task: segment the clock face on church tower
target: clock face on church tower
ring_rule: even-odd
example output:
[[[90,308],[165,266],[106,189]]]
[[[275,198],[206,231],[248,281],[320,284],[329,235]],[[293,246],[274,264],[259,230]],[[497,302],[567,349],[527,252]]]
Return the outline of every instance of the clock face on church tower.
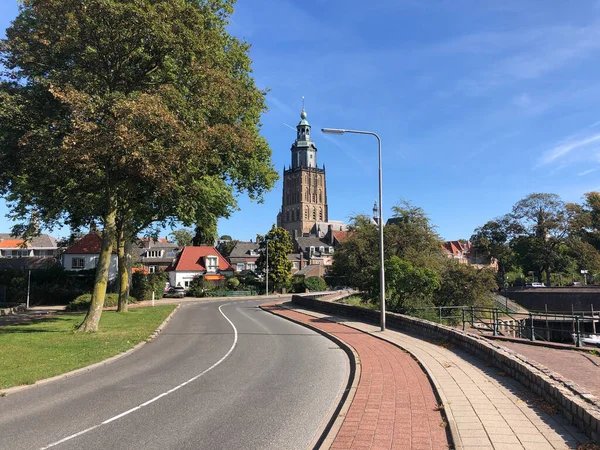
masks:
[[[297,126],[297,137],[291,148],[291,167],[284,171],[282,204],[281,211],[278,217],[278,225],[283,227],[292,234],[296,233],[300,235],[310,232],[317,222],[328,222],[325,169],[317,167],[316,147],[310,136],[310,125],[308,121],[306,112],[303,107],[301,114],[301,120]]]

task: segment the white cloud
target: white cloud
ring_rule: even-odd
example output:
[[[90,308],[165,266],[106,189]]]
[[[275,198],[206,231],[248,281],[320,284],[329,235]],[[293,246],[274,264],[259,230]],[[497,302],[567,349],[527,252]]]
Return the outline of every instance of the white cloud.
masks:
[[[572,137],[560,143],[551,149],[545,152],[539,160],[539,165],[544,165],[552,163],[560,159],[562,159],[576,151],[585,149],[592,144],[600,141],[600,133],[596,133],[588,136],[576,138]]]
[[[579,176],[584,176],[596,171],[599,169],[600,169],[600,167],[596,167],[596,168],[589,169],[584,171],[577,174]]]

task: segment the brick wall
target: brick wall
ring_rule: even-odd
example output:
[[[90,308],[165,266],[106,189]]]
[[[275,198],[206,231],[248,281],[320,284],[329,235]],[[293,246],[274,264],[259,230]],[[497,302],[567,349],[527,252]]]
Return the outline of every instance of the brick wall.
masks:
[[[468,351],[519,381],[530,390],[558,408],[565,417],[584,432],[591,440],[600,441],[600,400],[579,386],[544,367],[481,337],[432,322],[395,313],[386,313],[387,327],[436,339],[447,341]],[[292,301],[300,306],[326,313],[347,316],[371,323],[379,324],[379,311],[293,295]]]

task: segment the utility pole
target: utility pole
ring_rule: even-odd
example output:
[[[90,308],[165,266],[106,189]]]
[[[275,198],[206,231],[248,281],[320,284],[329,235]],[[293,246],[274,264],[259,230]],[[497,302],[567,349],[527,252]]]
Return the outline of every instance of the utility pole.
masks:
[[[26,304],[26,308],[28,311],[30,304],[30,283],[31,275],[31,271],[29,268],[28,273],[28,280],[27,295]]]

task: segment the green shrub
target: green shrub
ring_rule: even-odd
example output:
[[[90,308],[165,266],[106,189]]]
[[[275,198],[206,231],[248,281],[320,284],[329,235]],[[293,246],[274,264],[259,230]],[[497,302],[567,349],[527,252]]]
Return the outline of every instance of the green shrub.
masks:
[[[141,272],[137,272],[132,275],[132,282],[131,297],[132,297],[139,301],[152,299],[152,291],[155,295],[155,299],[159,299],[163,297],[165,287],[168,277],[166,273],[162,272],[146,274]]]
[[[311,291],[323,291],[327,290],[327,285],[324,279],[320,277],[316,276],[312,277],[309,277],[304,279],[304,283],[305,287]]]
[[[88,309],[90,305],[91,299],[91,294],[84,294],[79,296],[74,300],[67,305],[65,309],[67,311],[84,311]],[[104,307],[116,307],[118,304],[118,294],[109,293],[105,295]]]
[[[240,284],[240,280],[238,278],[234,277],[227,279],[225,283],[225,287],[229,290],[236,290]]]

